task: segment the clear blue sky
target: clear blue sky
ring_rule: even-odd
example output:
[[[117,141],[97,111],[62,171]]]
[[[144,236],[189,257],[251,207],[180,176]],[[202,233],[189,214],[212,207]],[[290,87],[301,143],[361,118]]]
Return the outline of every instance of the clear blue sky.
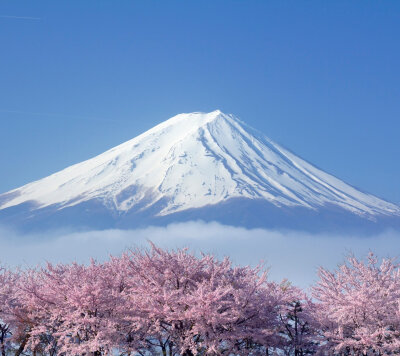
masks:
[[[150,1],[44,1],[2,0],[0,4],[0,192],[4,192],[91,157],[135,136],[179,112],[222,110],[236,115],[271,138],[327,171],[362,189],[400,204],[400,1],[320,1],[232,1]]]

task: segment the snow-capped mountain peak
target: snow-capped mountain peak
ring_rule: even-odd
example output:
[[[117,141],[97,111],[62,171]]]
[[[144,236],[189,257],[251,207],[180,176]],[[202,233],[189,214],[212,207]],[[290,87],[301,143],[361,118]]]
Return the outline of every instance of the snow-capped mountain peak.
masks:
[[[93,158],[69,167],[52,175],[4,194],[0,196],[0,211],[28,202],[33,203],[32,211],[52,206],[59,210],[93,200],[99,201],[108,209],[122,215],[133,209],[142,211],[159,205],[155,215],[161,216],[214,205],[236,198],[267,201],[277,207],[301,207],[314,210],[330,205],[370,218],[376,215],[400,215],[400,207],[373,196],[361,192],[340,180],[318,169],[249,127],[232,115],[228,115],[218,110],[208,113],[193,113],[177,115],[136,137]]]

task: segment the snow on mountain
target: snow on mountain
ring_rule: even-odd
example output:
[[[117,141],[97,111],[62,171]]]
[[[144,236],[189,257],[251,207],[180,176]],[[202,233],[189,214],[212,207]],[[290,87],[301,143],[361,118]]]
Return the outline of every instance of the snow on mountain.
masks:
[[[164,216],[183,211],[211,206],[236,198],[267,201],[277,207],[302,207],[314,211],[328,205],[338,207],[362,217],[371,218],[378,215],[391,216],[400,216],[400,208],[375,196],[361,192],[340,180],[318,169],[249,127],[232,115],[227,115],[218,110],[210,113],[198,113],[180,114],[158,125],[146,132],[89,160],[76,164],[54,174],[4,194],[0,195],[0,211],[26,203],[32,203],[30,211],[51,207],[60,210],[94,200],[98,201],[108,209],[122,216],[133,209],[146,210],[164,201],[154,215]]]

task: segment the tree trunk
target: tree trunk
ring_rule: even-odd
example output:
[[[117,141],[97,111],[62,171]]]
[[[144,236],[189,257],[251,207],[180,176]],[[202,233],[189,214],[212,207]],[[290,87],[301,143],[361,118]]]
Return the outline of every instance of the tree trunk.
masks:
[[[168,343],[169,355],[169,356],[173,356],[173,344],[174,343],[170,342]]]
[[[5,345],[5,341],[8,329],[9,328],[5,325],[2,325],[1,328],[0,338],[1,348],[1,354],[2,356],[6,356]]]
[[[29,335],[26,335],[22,341],[22,343],[21,343],[19,348],[18,349],[17,351],[16,349],[15,356],[20,356],[24,350],[26,345],[29,338]]]

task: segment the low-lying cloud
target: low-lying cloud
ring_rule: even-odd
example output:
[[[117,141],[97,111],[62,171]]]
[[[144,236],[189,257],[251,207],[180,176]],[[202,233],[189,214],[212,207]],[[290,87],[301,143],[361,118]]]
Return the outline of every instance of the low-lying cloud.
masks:
[[[375,236],[364,236],[324,234],[314,234],[302,232],[259,229],[247,229],[222,225],[218,223],[189,222],[170,225],[166,227],[151,227],[133,230],[111,230],[76,232],[64,231],[30,234],[20,234],[6,228],[0,228],[0,263],[13,267],[17,266],[26,267],[44,263],[45,261],[56,262],[88,262],[91,257],[100,260],[106,259],[110,254],[119,255],[125,248],[148,246],[149,240],[162,247],[170,248],[187,247],[195,252],[210,252],[220,257],[229,256],[237,264],[246,264],[255,265],[261,261],[270,267],[270,277],[275,280],[287,278],[295,284],[304,287],[313,283],[317,277],[317,270],[319,266],[334,268],[343,261],[346,255],[351,252],[364,257],[370,249],[382,257],[396,257],[400,255],[400,231],[387,231]]]

